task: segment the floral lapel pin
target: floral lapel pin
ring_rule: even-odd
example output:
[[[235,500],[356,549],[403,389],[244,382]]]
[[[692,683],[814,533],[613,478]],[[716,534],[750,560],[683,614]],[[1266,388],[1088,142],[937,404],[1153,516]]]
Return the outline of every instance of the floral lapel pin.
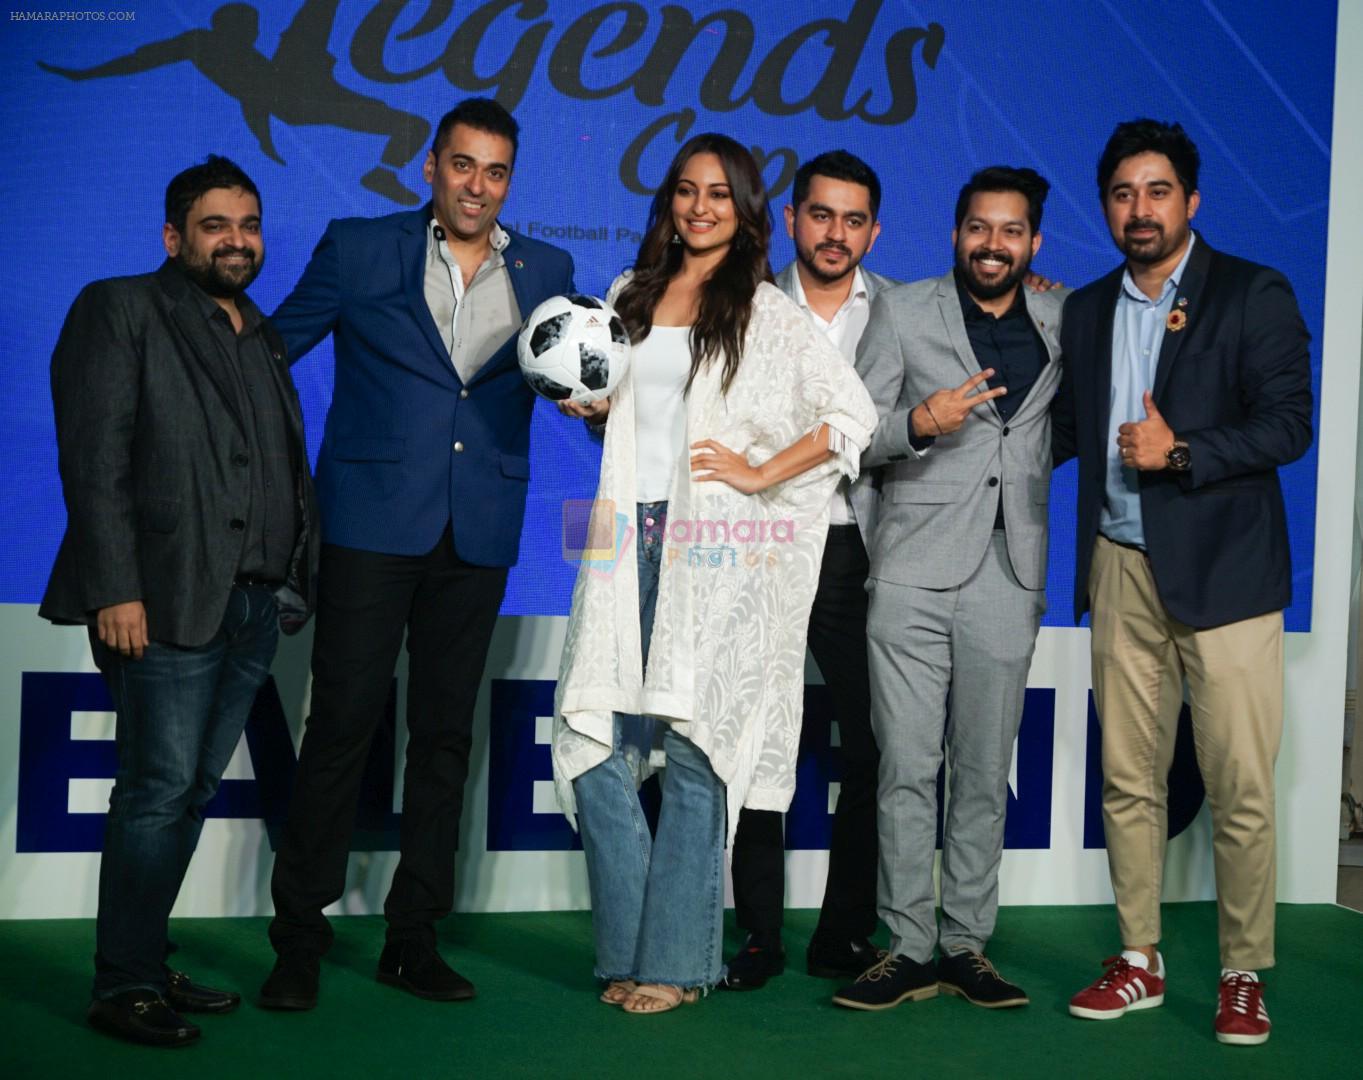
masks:
[[[515,269],[524,269],[524,263],[520,258],[515,259],[513,265]]]
[[[1188,302],[1187,297],[1181,297],[1176,300],[1176,305],[1170,312],[1166,320],[1166,329],[1171,332],[1180,332],[1186,327],[1188,320],[1187,310]]]

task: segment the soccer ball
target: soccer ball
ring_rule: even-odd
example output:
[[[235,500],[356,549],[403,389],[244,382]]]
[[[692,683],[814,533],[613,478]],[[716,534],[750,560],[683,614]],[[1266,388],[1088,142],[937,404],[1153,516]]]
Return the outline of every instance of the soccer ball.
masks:
[[[610,396],[627,369],[631,350],[628,335],[617,313],[600,298],[576,294],[550,297],[535,308],[520,330],[518,342],[518,361],[525,380],[537,394],[554,402],[569,400],[587,405]]]

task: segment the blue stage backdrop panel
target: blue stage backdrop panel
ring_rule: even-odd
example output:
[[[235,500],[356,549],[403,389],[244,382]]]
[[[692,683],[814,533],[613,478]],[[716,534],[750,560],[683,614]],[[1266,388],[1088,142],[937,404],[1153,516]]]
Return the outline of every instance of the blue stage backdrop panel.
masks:
[[[883,234],[867,265],[901,279],[947,270],[954,194],[972,170],[995,162],[1034,166],[1052,182],[1037,267],[1050,277],[1082,285],[1118,261],[1101,217],[1094,179],[1096,156],[1116,121],[1142,115],[1181,120],[1203,150],[1201,227],[1214,246],[1276,266],[1291,278],[1316,343],[1322,328],[1336,5],[1154,0],[1136,9],[1107,0],[1062,0],[1001,17],[999,4],[948,2],[622,3],[498,0],[486,3],[287,0],[265,4],[111,2],[9,16],[0,26],[5,59],[2,127],[11,156],[0,183],[11,218],[6,234],[11,275],[0,297],[10,424],[0,452],[0,602],[36,602],[64,527],[46,367],[66,309],[82,285],[96,277],[147,271],[160,261],[161,196],[169,176],[212,151],[237,159],[263,190],[268,260],[253,293],[267,312],[288,292],[330,217],[389,213],[425,194],[420,172],[432,123],[463,96],[493,94],[515,111],[525,130],[504,223],[572,251],[580,290],[600,294],[633,257],[653,189],[680,138],[707,129],[729,132],[755,147],[764,163],[778,225],[773,261],[778,270],[793,254],[779,221],[796,160],[839,146],[865,157],[884,178]],[[580,428],[541,404],[535,420],[529,516],[503,609],[506,614],[566,614],[575,567],[563,561],[561,503],[593,495],[597,453]],[[1286,616],[1289,630],[1309,630],[1316,462],[1315,450],[1284,471],[1293,552],[1295,599]],[[1073,466],[1053,486],[1049,624],[1064,625],[1071,601]],[[333,376],[326,344],[294,366],[315,456]]]

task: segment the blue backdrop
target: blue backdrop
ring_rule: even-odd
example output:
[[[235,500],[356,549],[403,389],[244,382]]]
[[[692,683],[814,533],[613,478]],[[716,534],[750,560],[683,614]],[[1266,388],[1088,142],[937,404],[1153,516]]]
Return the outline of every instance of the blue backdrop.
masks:
[[[0,297],[0,330],[8,379],[8,437],[0,445],[0,603],[38,601],[63,528],[46,363],[70,300],[89,279],[151,270],[160,262],[163,185],[176,172],[212,151],[233,157],[263,192],[267,261],[252,294],[268,312],[290,289],[330,217],[385,214],[426,193],[419,174],[432,122],[465,95],[496,95],[523,123],[522,148],[503,222],[572,250],[581,289],[599,293],[633,257],[651,191],[680,139],[701,130],[723,130],[752,145],[764,161],[780,235],[772,257],[778,270],[793,254],[778,221],[796,161],[841,146],[869,160],[884,180],[883,234],[867,265],[907,280],[948,269],[955,192],[973,169],[997,162],[1037,167],[1052,183],[1037,268],[1072,285],[1090,281],[1118,262],[1095,196],[1095,158],[1115,122],[1141,115],[1181,120],[1203,151],[1201,228],[1214,246],[1279,267],[1292,281],[1317,344],[1322,324],[1336,5],[1176,0],[1131,6],[1096,0],[1010,5],[987,2],[691,3],[684,7],[651,2],[288,0],[251,4],[62,1],[61,12],[20,12],[1,22],[3,133],[12,158],[1,178],[11,272]],[[593,495],[597,456],[580,428],[542,405],[535,422],[529,516],[503,610],[513,615],[567,613],[574,569],[562,560],[560,503]],[[1315,450],[1284,472],[1293,551],[1295,600],[1286,617],[1289,630],[1309,630],[1316,463]],[[1054,484],[1049,623],[1064,624],[1071,600],[1073,465]],[[325,344],[294,367],[315,455],[332,381],[331,349]]]

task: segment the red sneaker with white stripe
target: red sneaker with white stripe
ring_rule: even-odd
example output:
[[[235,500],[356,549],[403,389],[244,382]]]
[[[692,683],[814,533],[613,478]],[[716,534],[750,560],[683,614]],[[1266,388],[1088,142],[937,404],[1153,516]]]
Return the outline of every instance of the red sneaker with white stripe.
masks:
[[[1219,991],[1219,1003],[1214,1026],[1217,1040],[1222,1043],[1237,1045],[1257,1045],[1267,1041],[1272,1027],[1263,1001],[1264,985],[1256,979],[1242,972],[1230,971],[1222,976]]]
[[[1145,969],[1135,967],[1121,955],[1103,961],[1107,971],[1097,981],[1074,996],[1070,1001],[1069,1010],[1072,1015],[1083,1018],[1099,1020],[1116,1019],[1128,1011],[1152,1008],[1163,1004],[1165,979]]]

